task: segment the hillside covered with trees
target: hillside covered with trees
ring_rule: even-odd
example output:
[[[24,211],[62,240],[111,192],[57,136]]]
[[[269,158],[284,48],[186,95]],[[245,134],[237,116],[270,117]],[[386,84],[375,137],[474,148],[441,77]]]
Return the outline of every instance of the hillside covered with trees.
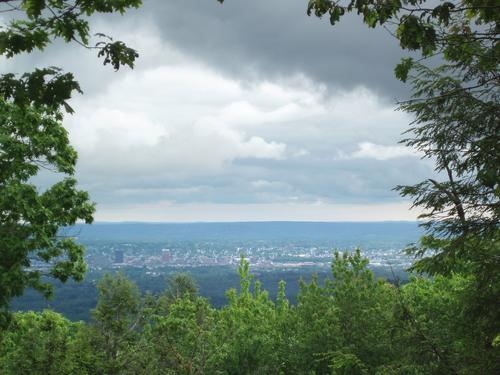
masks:
[[[496,311],[491,310],[489,314],[477,313],[474,278],[456,274],[451,277],[439,276],[433,279],[416,277],[402,287],[375,278],[367,266],[367,260],[357,254],[336,254],[332,264],[331,277],[321,284],[314,279],[309,283],[302,282],[296,304],[288,304],[285,283],[280,283],[277,299],[273,302],[250,273],[248,264],[243,259],[239,267],[240,287],[227,292],[227,304],[216,310],[203,298],[197,295],[197,287],[190,278],[182,274],[172,277],[161,296],[140,295],[136,286],[122,274],[104,276],[98,286],[99,299],[90,323],[72,322],[54,311],[15,313],[9,328],[3,334],[0,350],[0,372],[7,374],[451,374],[493,374],[499,371],[498,349],[492,339],[495,335]]]

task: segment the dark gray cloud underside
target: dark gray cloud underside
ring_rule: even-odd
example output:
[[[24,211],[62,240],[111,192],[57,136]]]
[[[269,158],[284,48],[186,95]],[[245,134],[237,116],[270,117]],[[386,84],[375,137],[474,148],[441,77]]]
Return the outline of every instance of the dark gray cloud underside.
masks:
[[[163,36],[185,52],[208,62],[219,69],[236,77],[254,77],[258,79],[285,76],[296,73],[303,73],[331,88],[350,89],[359,85],[364,85],[391,100],[407,96],[407,89],[393,77],[393,69],[404,53],[399,47],[396,39],[383,29],[368,29],[357,15],[347,15],[333,28],[326,19],[321,20],[306,15],[307,0],[273,0],[227,1],[221,6],[214,0],[195,1],[191,0],[179,2],[173,1],[154,0],[145,2],[145,8],[152,20],[161,30]]]

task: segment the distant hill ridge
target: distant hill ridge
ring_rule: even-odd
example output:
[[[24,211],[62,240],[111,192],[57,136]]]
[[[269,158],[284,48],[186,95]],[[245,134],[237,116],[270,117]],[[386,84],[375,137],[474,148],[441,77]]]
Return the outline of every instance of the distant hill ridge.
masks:
[[[406,222],[399,222],[214,222],[192,223],[154,223],[122,222],[118,223],[98,222],[91,225],[78,225],[61,229],[63,235],[75,236],[83,240],[155,241],[168,240],[238,240],[297,240],[301,239],[328,240],[351,240],[355,238],[362,240],[390,239],[395,240],[416,240],[422,234],[417,222]]]

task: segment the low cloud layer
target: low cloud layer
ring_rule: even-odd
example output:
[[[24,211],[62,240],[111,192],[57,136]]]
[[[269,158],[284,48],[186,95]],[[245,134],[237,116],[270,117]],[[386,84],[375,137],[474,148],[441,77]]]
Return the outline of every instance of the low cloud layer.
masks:
[[[344,152],[340,151],[338,155],[340,160],[359,159],[373,159],[382,161],[386,160],[402,158],[407,157],[415,157],[419,155],[413,150],[407,147],[403,146],[395,146],[393,145],[387,146],[376,144],[369,142],[362,142],[357,144],[358,149],[348,154]]]

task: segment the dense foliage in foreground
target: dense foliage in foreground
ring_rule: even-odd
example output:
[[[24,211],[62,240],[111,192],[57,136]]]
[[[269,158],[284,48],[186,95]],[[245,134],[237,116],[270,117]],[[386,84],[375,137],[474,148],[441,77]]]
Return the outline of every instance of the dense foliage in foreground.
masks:
[[[214,309],[198,292],[190,277],[180,275],[172,279],[163,294],[141,296],[136,286],[122,274],[105,275],[98,286],[99,299],[90,324],[72,322],[52,311],[16,313],[8,330],[2,334],[0,348],[0,372],[4,374],[445,374],[492,374],[500,372],[500,349],[495,342],[495,335],[498,331],[498,312],[492,309],[490,315],[474,313],[475,279],[454,274],[448,277],[441,276],[431,279],[418,277],[401,287],[376,278],[367,267],[368,261],[357,254],[336,254],[332,264],[332,278],[321,285],[313,278],[310,283],[302,282],[296,305],[290,305],[285,295],[285,284],[281,282],[278,297],[274,303],[250,273],[248,263],[242,260],[239,268],[240,288],[227,291],[228,303],[220,309]]]

